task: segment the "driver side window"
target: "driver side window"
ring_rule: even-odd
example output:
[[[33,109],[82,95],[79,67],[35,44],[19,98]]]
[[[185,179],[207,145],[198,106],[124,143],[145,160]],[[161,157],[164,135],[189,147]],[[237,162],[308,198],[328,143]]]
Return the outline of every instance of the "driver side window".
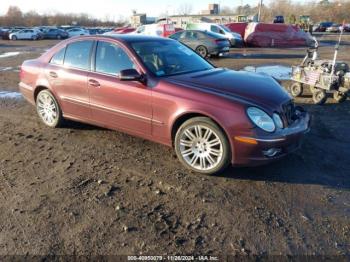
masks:
[[[95,71],[101,73],[112,75],[119,75],[121,70],[130,69],[134,69],[136,68],[134,64],[125,51],[120,47],[112,43],[107,42],[99,41],[97,45],[95,65]]]

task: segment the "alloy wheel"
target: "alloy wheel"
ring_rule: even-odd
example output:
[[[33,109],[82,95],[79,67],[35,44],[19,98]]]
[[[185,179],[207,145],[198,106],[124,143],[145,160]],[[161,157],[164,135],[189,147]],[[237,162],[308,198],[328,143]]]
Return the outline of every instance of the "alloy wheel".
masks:
[[[206,47],[202,46],[198,46],[196,50],[199,55],[205,58],[206,57],[208,53]]]
[[[200,171],[204,171],[213,169],[217,167],[220,163],[223,157],[223,143],[218,135],[215,131],[208,127],[203,125],[194,125],[186,128],[182,133],[180,139],[180,147],[179,145],[180,152],[184,160],[193,168]]]
[[[38,94],[37,101],[37,111],[40,117],[45,124],[49,126],[53,126],[57,123],[59,116],[59,110],[57,105],[53,97],[46,92],[41,92]]]

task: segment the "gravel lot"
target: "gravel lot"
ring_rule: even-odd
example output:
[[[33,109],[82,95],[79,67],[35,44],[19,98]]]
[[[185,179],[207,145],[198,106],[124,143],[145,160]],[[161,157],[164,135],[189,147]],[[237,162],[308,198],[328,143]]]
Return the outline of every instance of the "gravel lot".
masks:
[[[297,99],[296,103],[305,106],[313,118],[311,132],[306,136],[301,150],[274,164],[256,168],[231,168],[219,176],[203,176],[191,173],[181,167],[172,150],[160,145],[121,133],[72,122],[65,128],[52,130],[40,123],[33,107],[21,99],[0,99],[0,255],[96,255],[137,254],[160,255],[170,254],[255,255],[303,255],[328,256],[334,260],[350,258],[350,100],[338,105],[331,98],[325,106],[313,106],[310,95]],[[37,57],[57,41],[0,41],[0,85],[0,91],[18,91],[18,67],[24,60]],[[234,49],[224,58],[211,60],[215,65],[236,69],[259,65],[290,65],[300,63],[305,53],[305,49]],[[332,58],[335,36],[322,37],[320,52],[324,58]],[[345,36],[339,59],[350,62],[350,36]],[[1,57],[5,52],[20,52],[6,57]]]

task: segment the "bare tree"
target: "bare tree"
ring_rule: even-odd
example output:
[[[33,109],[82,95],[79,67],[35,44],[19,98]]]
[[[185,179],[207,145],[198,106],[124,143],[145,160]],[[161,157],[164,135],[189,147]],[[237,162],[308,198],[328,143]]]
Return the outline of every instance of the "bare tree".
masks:
[[[23,15],[19,7],[15,6],[10,6],[5,16],[5,23],[8,25],[12,25],[17,26],[22,25],[23,21]]]
[[[41,15],[34,11],[30,11],[23,14],[19,8],[15,6],[11,6],[7,12],[4,16],[0,16],[0,25],[7,26],[29,26],[52,25],[56,26],[65,25],[69,25],[75,23],[82,26],[121,26],[128,23],[121,17],[116,21],[107,16],[103,21],[92,17],[88,14],[80,13],[82,14],[72,14],[53,13]]]
[[[232,8],[228,6],[224,6],[220,8],[220,14],[225,15],[226,15],[234,13],[233,8]]]
[[[187,3],[185,3],[181,4],[178,8],[177,13],[179,15],[188,15],[192,13],[193,7],[192,5]]]

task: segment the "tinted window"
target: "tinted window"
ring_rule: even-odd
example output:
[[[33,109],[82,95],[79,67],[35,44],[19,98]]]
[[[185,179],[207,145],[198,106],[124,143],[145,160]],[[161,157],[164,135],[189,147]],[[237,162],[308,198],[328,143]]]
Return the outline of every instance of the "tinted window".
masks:
[[[141,59],[147,68],[157,76],[166,76],[179,74],[183,74],[192,72],[208,70],[214,67],[210,64],[191,49],[190,49],[176,41],[166,40],[158,41],[160,40],[151,40],[153,41],[137,42],[132,43],[132,47]]]
[[[114,75],[118,75],[121,70],[136,68],[133,63],[123,49],[116,45],[111,43],[105,42],[98,42],[96,54],[96,72],[104,73]]]
[[[171,38],[177,40],[181,37],[179,36],[184,32],[178,32],[168,37]]]
[[[195,40],[199,39],[199,35],[198,32],[194,31],[187,31],[185,37],[186,38],[189,40]]]
[[[221,34],[225,34],[224,30],[217,26],[213,25],[211,27],[211,31],[217,33]]]
[[[90,69],[89,59],[90,55],[90,51],[93,43],[92,41],[78,41],[80,42],[75,42],[68,45],[66,51],[66,53],[64,61],[64,65],[71,67],[73,67],[87,70]]]
[[[211,29],[211,31],[217,33],[221,32],[220,31],[218,27],[217,26],[213,26],[212,24]]]
[[[60,65],[64,64],[63,63],[65,52],[65,48],[63,48],[55,54],[52,58],[50,62],[50,63]]]

